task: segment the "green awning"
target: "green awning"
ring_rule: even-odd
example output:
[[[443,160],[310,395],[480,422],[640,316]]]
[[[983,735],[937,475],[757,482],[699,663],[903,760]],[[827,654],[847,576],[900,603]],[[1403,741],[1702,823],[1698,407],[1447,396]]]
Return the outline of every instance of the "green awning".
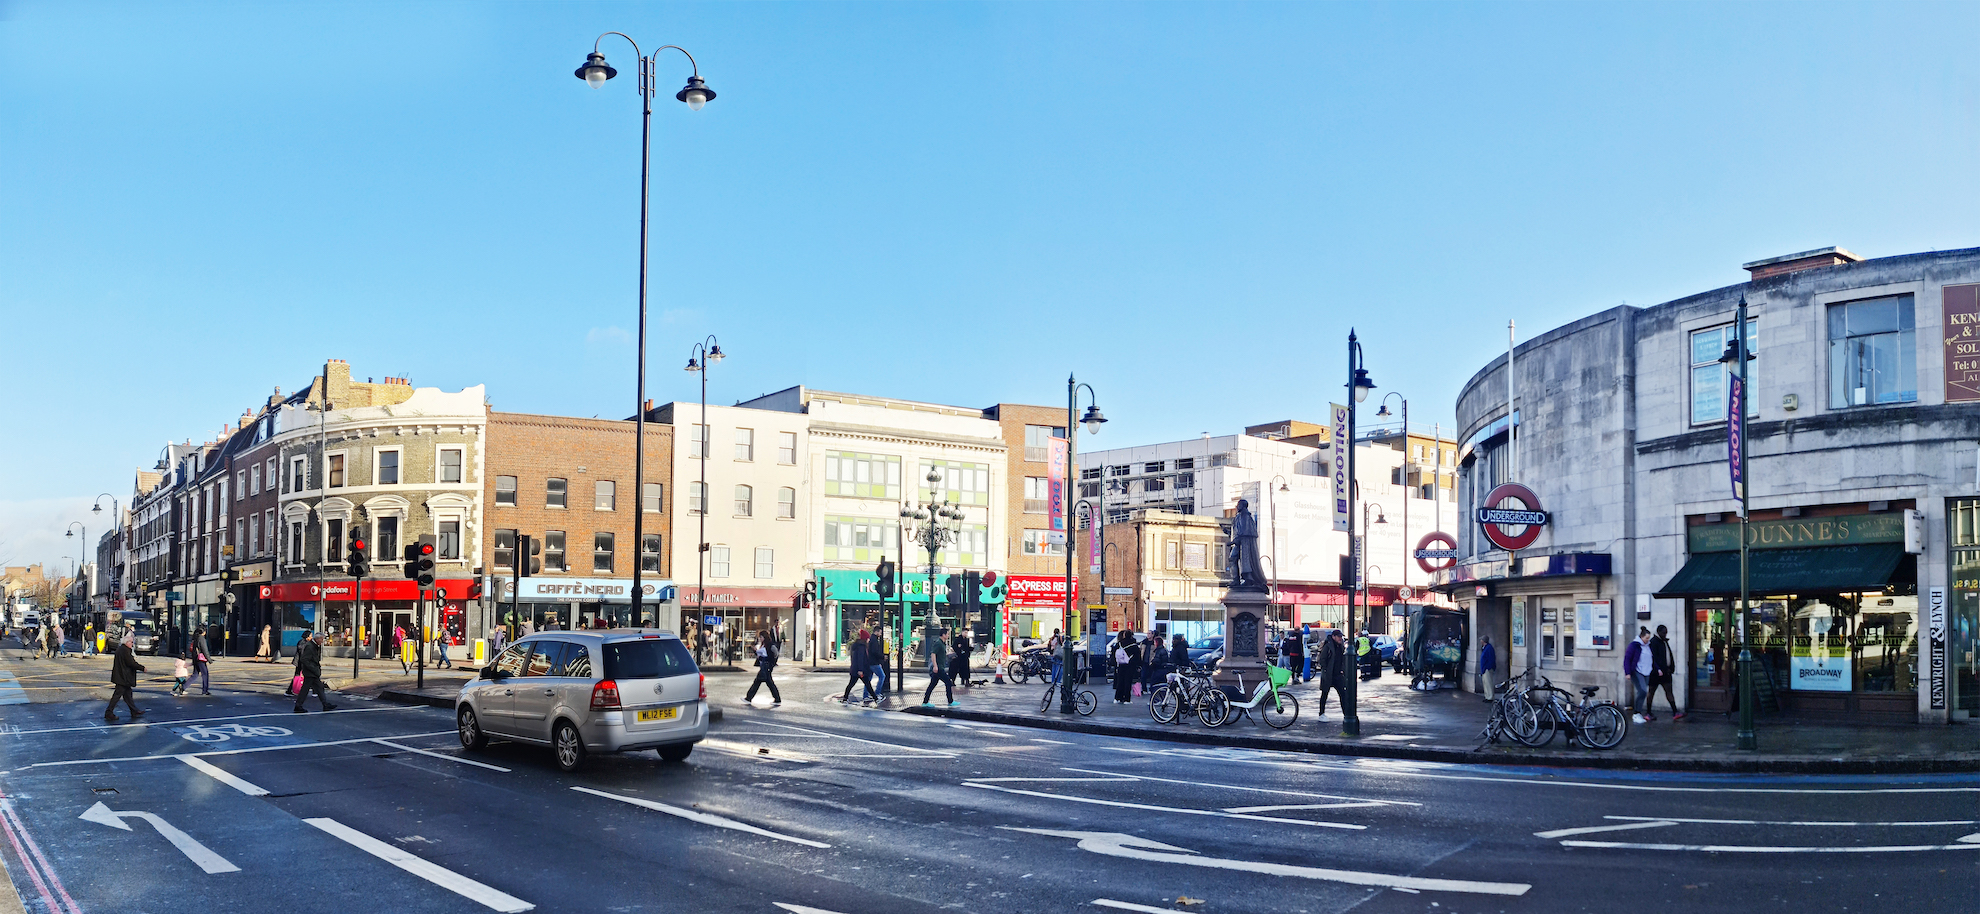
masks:
[[[1888,584],[1906,556],[1901,543],[1753,550],[1748,551],[1748,588],[1750,595],[1878,590]],[[1660,598],[1737,596],[1740,589],[1738,552],[1718,552],[1693,555],[1673,578],[1655,596]]]

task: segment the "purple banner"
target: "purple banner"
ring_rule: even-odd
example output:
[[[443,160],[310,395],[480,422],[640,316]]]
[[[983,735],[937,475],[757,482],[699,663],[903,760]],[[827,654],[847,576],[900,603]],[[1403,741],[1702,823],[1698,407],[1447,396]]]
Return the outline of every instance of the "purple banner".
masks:
[[[1744,393],[1742,380],[1736,375],[1731,377],[1728,389],[1728,453],[1729,473],[1734,497],[1743,502],[1745,498],[1742,460],[1744,425]]]

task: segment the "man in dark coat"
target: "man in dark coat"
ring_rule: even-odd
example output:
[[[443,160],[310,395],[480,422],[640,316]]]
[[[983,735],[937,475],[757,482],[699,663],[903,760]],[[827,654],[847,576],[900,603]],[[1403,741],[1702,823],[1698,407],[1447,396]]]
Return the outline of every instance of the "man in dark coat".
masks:
[[[1342,631],[1338,628],[1331,628],[1323,641],[1319,650],[1318,672],[1321,684],[1318,717],[1324,720],[1326,716],[1326,706],[1330,693],[1343,693],[1347,671],[1346,650]]]
[[[321,633],[312,633],[298,645],[296,667],[303,680],[302,687],[297,691],[295,713],[306,713],[305,702],[313,689],[323,711],[331,711],[337,709],[328,700],[321,678]]]
[[[118,641],[111,670],[113,692],[104,715],[105,721],[114,722],[118,720],[115,711],[118,701],[122,700],[129,709],[133,722],[145,714],[134,705],[133,695],[137,674],[146,669],[137,662],[133,651],[134,633],[127,630],[123,637]]]

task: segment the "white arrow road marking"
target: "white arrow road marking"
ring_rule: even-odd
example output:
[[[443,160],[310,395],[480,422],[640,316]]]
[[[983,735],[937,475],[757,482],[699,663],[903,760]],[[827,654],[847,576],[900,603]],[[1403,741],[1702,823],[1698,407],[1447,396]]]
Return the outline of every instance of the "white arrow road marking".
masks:
[[[534,909],[534,905],[434,864],[387,843],[355,830],[329,818],[308,818],[303,821],[403,870],[504,914],[520,914]]]
[[[1089,903],[1097,906],[1137,912],[1145,912],[1145,914],[1177,914],[1177,909],[1156,907],[1108,899],[1096,899]]]
[[[1315,821],[1234,813],[1217,810],[1207,810],[1136,803],[1037,791],[1024,790],[974,781],[964,781],[963,786],[1069,802],[1075,802],[1170,813],[1230,818],[1314,827],[1360,830],[1366,829],[1364,825]]]
[[[269,791],[231,774],[193,755],[179,755],[178,758],[187,765],[249,796],[267,796]]]
[[[1676,820],[1652,820],[1623,824],[1563,829],[1534,833],[1536,837],[1550,840],[1574,835],[1670,826],[1677,824]]]
[[[1205,857],[1184,849],[1121,833],[1049,830],[999,826],[1000,829],[1075,839],[1080,849],[1100,854],[1147,861],[1339,882],[1349,884],[1390,888],[1513,896],[1524,895],[1532,887],[1528,884],[1480,882],[1476,881],[1428,878]]]
[[[575,785],[572,790],[619,801],[675,816],[701,824],[726,828],[821,849],[831,848],[828,844],[778,833],[712,814],[671,806],[648,800],[620,795]]]
[[[131,827],[122,820],[126,817],[140,818],[148,822],[164,837],[193,862],[209,874],[240,872],[239,868],[191,837],[152,813],[139,811],[112,811],[103,802],[98,802],[78,818],[132,832]]]
[[[1659,844],[1612,842],[1562,841],[1561,846],[1573,847],[1644,850],[1782,854],[1789,853],[1892,853],[1949,850],[1980,850],[1980,832],[1957,839],[1957,843],[1944,845],[1848,846],[1823,847],[1819,846],[1767,846]]]
[[[841,912],[835,912],[817,908],[781,902],[774,902],[775,906],[793,914],[841,914]]]

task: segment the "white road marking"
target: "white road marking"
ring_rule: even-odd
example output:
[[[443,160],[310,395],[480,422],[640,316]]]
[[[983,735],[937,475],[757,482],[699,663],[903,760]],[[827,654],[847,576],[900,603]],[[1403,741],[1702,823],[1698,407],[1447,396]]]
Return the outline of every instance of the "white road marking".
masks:
[[[1767,846],[1659,844],[1614,842],[1560,841],[1561,846],[1574,847],[1640,850],[1779,854],[1802,853],[1891,853],[1951,850],[1980,850],[1980,833],[1961,837],[1955,844],[1939,845],[1852,846]]]
[[[833,758],[869,758],[902,759],[953,760],[958,756],[943,754],[917,754],[866,754],[834,755]]]
[[[1625,821],[1663,821],[1693,824],[1758,825],[1832,827],[1892,827],[1915,826],[1960,826],[1980,824],[1980,820],[1902,821],[1882,821],[1860,822],[1838,821],[1787,821],[1708,819],[1607,815],[1602,818]]]
[[[304,822],[425,880],[504,914],[517,914],[535,909],[534,905],[413,855],[399,848],[328,818],[305,818]]]
[[[267,790],[244,780],[201,759],[190,755],[179,755],[178,758],[187,765],[249,796],[265,796],[269,794]]]
[[[511,769],[491,764],[434,751],[407,746],[384,738],[375,738],[372,742],[391,748],[439,759],[478,767],[499,772],[508,773]]]
[[[1186,786],[1270,793],[1283,795],[1389,805],[1421,806],[1419,802],[1384,800],[1241,785],[1219,784],[1173,779],[1141,774],[1132,774],[1067,766],[1060,769],[1080,773],[1176,784]]]
[[[0,705],[24,704],[29,703],[29,699],[14,673],[8,672],[0,672]]]
[[[19,736],[66,732],[95,731],[157,727],[166,727],[209,722],[254,719],[270,717],[293,718],[293,712],[285,713],[261,713],[244,715],[165,721],[143,721],[113,725],[95,724],[84,726],[8,731],[8,736]],[[333,714],[418,711],[430,710],[424,706],[382,706],[378,707],[342,709],[326,712],[313,712],[317,714]]]
[[[781,750],[771,753],[763,753],[756,751],[763,747],[708,737],[696,744],[703,748],[758,760],[804,764],[812,764],[816,760],[808,755]]]
[[[1225,812],[1248,813],[1280,811],[1317,810],[1372,807],[1378,807],[1386,804],[1380,801],[1350,801],[1330,804],[1305,804],[1238,807],[1226,807]]]
[[[1007,830],[1075,839],[1080,849],[1099,854],[1155,862],[1320,880],[1367,886],[1510,896],[1524,895],[1532,887],[1527,884],[1428,878],[1206,857],[1185,849],[1121,833],[1066,831],[998,826]]]
[[[1072,745],[1072,742],[1058,740],[1034,737],[1029,741],[1034,742],[1058,745]]]
[[[1371,740],[1382,741],[1396,741],[1419,740],[1428,738],[1427,736],[1421,735],[1393,734],[1383,734],[1367,737]]]
[[[1351,824],[1315,821],[1224,812],[1220,810],[1206,810],[1135,803],[1019,789],[972,781],[964,781],[963,786],[1037,797],[1060,801],[1092,804],[1170,813],[1230,818],[1304,826],[1353,830],[1363,830],[1367,826]]]
[[[360,737],[350,739],[225,750],[216,750],[183,754],[194,756],[207,756],[230,755],[324,747],[374,742],[378,737]],[[34,763],[14,770],[19,771],[42,767],[49,767],[161,760],[180,758],[182,754],[157,754],[135,756],[74,759]],[[456,730],[447,730],[395,735],[385,738],[394,739],[407,739],[454,734]]]
[[[840,913],[817,908],[780,902],[773,902],[775,906],[793,914],[840,914]]]
[[[1113,777],[971,777],[971,781],[987,783],[1032,782],[1050,782],[1054,783],[1075,782],[1116,782],[1123,783],[1139,781],[1139,778],[1117,776]]]
[[[159,834],[164,837],[190,860],[208,874],[239,872],[239,868],[182,831],[171,825],[155,814],[141,811],[112,811],[103,802],[98,802],[78,818],[131,832],[131,826],[121,820],[126,817],[140,818],[150,823]]]
[[[890,743],[797,726],[764,722],[764,725],[807,734],[834,738],[864,743],[889,749],[908,752],[923,752],[941,754],[953,752],[955,750],[936,750]]]
[[[572,790],[618,801],[679,817],[697,823],[731,829],[820,849],[828,849],[832,845],[774,832],[734,820],[689,809],[685,809],[639,798],[630,797],[573,785]]]
[[[1678,823],[1674,820],[1654,820],[1624,824],[1561,829],[1534,833],[1536,837],[1549,840],[1575,835],[1671,826]]]
[[[1177,909],[1156,907],[1125,902],[1108,899],[1096,899],[1089,903],[1096,906],[1138,912],[1146,912],[1146,914],[1177,914]]]

